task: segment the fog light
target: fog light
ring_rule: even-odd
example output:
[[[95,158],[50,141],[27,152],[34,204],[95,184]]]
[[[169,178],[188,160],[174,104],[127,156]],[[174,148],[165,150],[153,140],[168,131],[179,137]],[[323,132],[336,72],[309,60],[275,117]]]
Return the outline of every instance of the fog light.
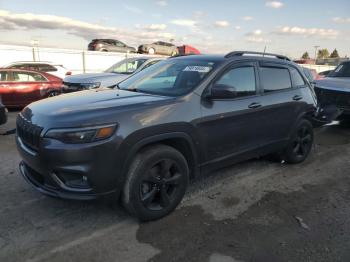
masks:
[[[63,189],[71,191],[91,191],[92,189],[90,186],[87,176],[78,174],[70,173],[63,173],[61,172],[57,174],[53,173],[52,176],[53,178]]]

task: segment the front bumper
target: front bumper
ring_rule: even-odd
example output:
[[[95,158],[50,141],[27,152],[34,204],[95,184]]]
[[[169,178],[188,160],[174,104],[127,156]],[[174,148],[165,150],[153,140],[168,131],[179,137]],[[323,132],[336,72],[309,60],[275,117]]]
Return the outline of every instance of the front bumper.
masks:
[[[346,92],[327,89],[323,88],[315,87],[315,91],[319,102],[322,107],[332,106],[332,105],[337,107],[342,113],[344,115],[349,115],[350,113],[350,92]]]
[[[34,149],[29,146],[17,135],[16,140],[18,150],[23,160],[20,164],[20,172],[26,181],[42,193],[48,195],[67,199],[88,200],[110,195],[114,197],[118,196],[121,189],[121,184],[116,160],[118,144],[118,139],[116,136],[106,141],[80,145],[69,145],[50,139],[42,138],[39,148]]]
[[[31,184],[36,190],[46,195],[57,197],[65,199],[82,200],[92,200],[107,194],[95,194],[87,193],[83,194],[68,192],[70,191],[65,191],[59,188],[45,183],[43,179],[41,174],[38,173],[25,164],[26,163],[22,161],[19,166],[20,173],[27,183]]]

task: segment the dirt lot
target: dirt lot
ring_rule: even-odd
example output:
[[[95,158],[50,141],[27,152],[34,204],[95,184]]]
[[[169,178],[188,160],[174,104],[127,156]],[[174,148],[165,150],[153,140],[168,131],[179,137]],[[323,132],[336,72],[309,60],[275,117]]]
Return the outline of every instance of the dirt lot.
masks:
[[[89,202],[64,201],[43,196],[35,191],[20,177],[17,167],[20,160],[15,148],[14,135],[0,136],[0,261],[57,261],[61,262],[78,261],[207,261],[211,262],[254,261],[350,261],[350,157],[350,128],[336,125],[316,129],[316,144],[312,154],[306,162],[300,165],[288,165],[261,160],[253,160],[219,171],[207,178],[192,185],[182,205],[171,215],[159,221],[141,224],[128,216],[122,209],[108,205],[99,201]],[[15,112],[11,112],[9,124],[0,127],[1,133],[14,127]]]

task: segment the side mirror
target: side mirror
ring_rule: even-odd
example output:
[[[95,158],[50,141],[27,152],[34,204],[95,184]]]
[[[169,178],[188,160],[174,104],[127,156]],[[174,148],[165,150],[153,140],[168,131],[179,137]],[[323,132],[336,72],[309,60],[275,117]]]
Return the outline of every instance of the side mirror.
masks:
[[[234,87],[223,84],[214,84],[211,88],[211,93],[209,96],[210,98],[217,99],[222,99],[235,98],[237,97],[237,93],[235,88]]]

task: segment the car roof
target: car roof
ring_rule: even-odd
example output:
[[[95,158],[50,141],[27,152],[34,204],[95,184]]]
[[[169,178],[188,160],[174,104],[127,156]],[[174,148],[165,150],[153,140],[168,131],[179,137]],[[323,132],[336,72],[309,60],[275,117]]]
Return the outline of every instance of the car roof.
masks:
[[[54,66],[63,66],[60,64],[47,61],[15,61],[17,62],[13,62],[8,65],[9,67],[9,65],[20,64],[48,64]]]
[[[47,74],[44,72],[34,70],[18,69],[12,69],[4,68],[0,68],[0,72],[26,72],[35,73],[39,73],[45,75]]]
[[[281,58],[273,57],[269,54],[269,56],[256,55],[252,55],[248,54],[250,55],[239,55],[235,56],[221,55],[191,55],[172,57],[171,59],[192,60],[200,60],[207,61],[209,60],[215,62],[236,61],[248,60],[252,60],[270,62],[274,62],[287,64],[296,66],[295,65],[297,64],[287,59],[288,59],[286,56],[284,59],[282,55]]]
[[[137,57],[132,57],[126,58],[132,60],[144,59],[148,61],[151,60],[160,60],[168,58],[166,57],[156,57],[150,56],[152,57],[148,56],[141,56]]]

